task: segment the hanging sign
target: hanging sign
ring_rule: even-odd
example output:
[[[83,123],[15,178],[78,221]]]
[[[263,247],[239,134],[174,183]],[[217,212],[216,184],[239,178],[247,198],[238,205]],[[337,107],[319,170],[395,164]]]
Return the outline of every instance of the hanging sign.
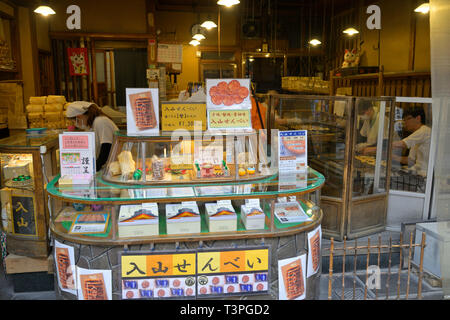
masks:
[[[72,76],[80,76],[89,75],[89,57],[87,48],[67,48],[68,61],[70,74]]]
[[[190,131],[194,131],[194,127],[195,121],[200,121],[202,126],[202,131],[206,130],[206,124],[207,120],[206,113],[206,103],[195,103],[165,102],[161,104],[161,125],[162,131],[173,131],[178,129],[182,129]]]

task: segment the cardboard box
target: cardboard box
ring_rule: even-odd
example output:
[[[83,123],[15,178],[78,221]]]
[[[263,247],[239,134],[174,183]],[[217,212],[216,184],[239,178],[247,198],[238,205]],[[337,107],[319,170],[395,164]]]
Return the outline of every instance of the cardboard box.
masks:
[[[222,202],[214,203],[205,203],[206,213],[206,220],[209,227],[209,232],[218,232],[237,231],[237,216],[235,211],[230,200],[229,203]]]
[[[145,203],[141,205],[123,205],[120,207],[118,227],[119,236],[120,238],[127,237],[137,237],[159,235],[159,220],[158,207],[157,203]]]
[[[242,219],[244,225],[247,230],[253,230],[264,229],[265,225],[265,215],[262,209],[258,206],[254,206],[242,205],[241,208],[241,221]]]
[[[180,204],[166,204],[166,213],[167,233],[168,235],[177,234],[184,234],[201,233],[201,221],[198,207],[195,202],[185,202]]]

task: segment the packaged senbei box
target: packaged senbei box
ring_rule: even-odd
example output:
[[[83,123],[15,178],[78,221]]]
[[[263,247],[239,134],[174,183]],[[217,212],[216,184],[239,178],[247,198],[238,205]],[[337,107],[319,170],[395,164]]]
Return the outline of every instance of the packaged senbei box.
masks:
[[[158,207],[156,203],[145,203],[141,205],[123,205],[120,207],[118,227],[119,233],[119,237],[136,237],[158,235],[159,233],[159,222]]]
[[[264,229],[265,225],[265,215],[263,211],[260,207],[259,205],[255,205],[250,203],[249,204],[243,205],[241,207],[241,221],[242,219],[244,225],[247,230],[253,230]]]
[[[237,216],[235,211],[232,205],[230,200],[219,201],[216,203],[205,203],[206,213],[206,220],[209,227],[209,232],[216,232],[237,231]]]
[[[177,234],[184,234],[201,233],[201,221],[198,207],[196,202],[184,202],[180,204],[166,204],[166,213],[167,233],[168,235]]]

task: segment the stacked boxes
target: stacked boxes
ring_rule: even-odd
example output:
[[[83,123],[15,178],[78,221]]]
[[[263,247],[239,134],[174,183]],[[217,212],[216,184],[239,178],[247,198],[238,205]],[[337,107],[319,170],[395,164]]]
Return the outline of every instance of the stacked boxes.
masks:
[[[73,121],[66,119],[66,111],[68,104],[64,96],[50,95],[48,96],[34,97],[30,97],[29,103],[26,108],[28,123],[29,128],[41,128],[45,127],[51,129],[67,128],[68,125],[73,125]]]

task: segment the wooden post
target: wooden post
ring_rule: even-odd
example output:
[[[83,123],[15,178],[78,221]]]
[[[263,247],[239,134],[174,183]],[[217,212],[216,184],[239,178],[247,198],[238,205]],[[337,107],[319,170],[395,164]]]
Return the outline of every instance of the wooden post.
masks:
[[[345,289],[345,270],[346,252],[346,236],[344,236],[344,250],[343,255],[342,278],[342,295],[341,299],[344,300],[345,294],[344,287]]]
[[[330,248],[329,273],[328,292],[328,300],[331,300],[332,298],[332,286],[333,268],[333,264],[334,238],[331,238]]]
[[[422,298],[422,294],[421,296],[422,290],[422,284],[423,268],[424,250],[425,246],[426,234],[425,232],[422,232],[422,238],[420,248],[421,248],[420,259],[419,271],[418,286],[418,291],[417,296],[418,294],[418,299],[421,300]]]

